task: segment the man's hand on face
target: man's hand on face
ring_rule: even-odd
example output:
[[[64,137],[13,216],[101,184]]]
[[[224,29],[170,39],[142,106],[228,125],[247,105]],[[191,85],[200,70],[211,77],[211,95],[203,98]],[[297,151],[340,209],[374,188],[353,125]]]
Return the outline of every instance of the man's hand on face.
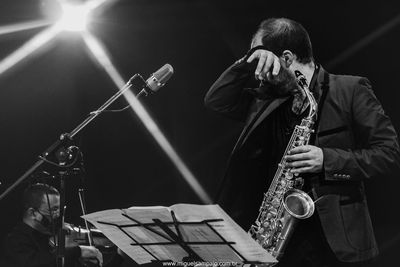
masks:
[[[103,264],[103,258],[101,252],[96,248],[92,246],[79,246],[81,250],[81,258],[83,261],[84,262],[90,262],[96,264],[98,264],[98,266],[102,266]]]
[[[273,53],[267,50],[261,49],[257,49],[259,50],[254,51],[252,55],[247,59],[247,63],[250,63],[254,61],[254,60],[258,60],[257,69],[256,67],[255,74],[255,78],[259,80],[267,80],[269,81],[273,79],[273,76],[277,76],[281,67],[280,61],[278,57]]]
[[[286,161],[288,162],[286,166],[292,168],[291,172],[296,174],[303,173],[317,173],[322,171],[323,167],[323,152],[321,148],[315,146],[309,145],[300,146],[293,149],[289,151],[288,155],[286,157]]]

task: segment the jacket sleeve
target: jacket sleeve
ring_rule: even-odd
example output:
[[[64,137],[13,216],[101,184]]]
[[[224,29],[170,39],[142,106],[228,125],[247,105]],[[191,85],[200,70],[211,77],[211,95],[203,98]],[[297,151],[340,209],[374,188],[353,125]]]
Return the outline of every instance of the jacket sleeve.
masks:
[[[32,243],[32,240],[25,236],[19,235],[13,235],[7,237],[4,242],[3,247],[4,259],[6,263],[5,267],[12,266],[37,267],[57,267],[56,256],[48,251],[40,249]],[[66,248],[65,259],[66,257],[66,262],[65,266],[75,266],[81,254],[79,246],[74,247]]]
[[[246,61],[247,59],[255,50],[264,48],[261,45],[250,50],[247,55],[237,61],[221,74],[221,76],[216,80],[207,93],[204,100],[205,105],[209,108],[223,115],[237,120],[244,121],[250,104],[254,98],[247,87],[257,87],[257,83],[254,77],[254,71],[256,67],[256,62],[248,63]]]
[[[400,159],[399,146],[396,132],[389,118],[385,113],[381,105],[372,91],[370,82],[365,78],[361,78],[353,92],[353,97],[351,106],[352,112],[352,126],[356,147],[353,149],[322,148],[324,157],[325,180],[360,180],[390,173],[392,171],[399,168]]]

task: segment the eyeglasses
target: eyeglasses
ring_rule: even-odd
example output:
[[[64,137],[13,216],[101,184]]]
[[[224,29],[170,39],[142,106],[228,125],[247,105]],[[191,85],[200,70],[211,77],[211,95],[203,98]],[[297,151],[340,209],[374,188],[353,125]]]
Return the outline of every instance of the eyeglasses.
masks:
[[[52,214],[54,215],[55,214],[59,214],[60,212],[60,208],[58,207],[53,207],[52,209],[51,207],[51,212],[47,209],[48,210],[34,209],[37,210],[40,214],[44,215],[49,216]]]

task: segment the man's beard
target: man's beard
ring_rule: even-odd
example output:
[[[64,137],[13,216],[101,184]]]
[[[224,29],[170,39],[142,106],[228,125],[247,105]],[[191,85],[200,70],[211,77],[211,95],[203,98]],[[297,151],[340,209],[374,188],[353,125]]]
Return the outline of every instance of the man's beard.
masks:
[[[293,95],[297,93],[301,90],[296,78],[294,74],[288,69],[282,66],[278,74],[271,79],[262,81],[259,89],[261,94],[266,94],[277,97],[281,97]]]

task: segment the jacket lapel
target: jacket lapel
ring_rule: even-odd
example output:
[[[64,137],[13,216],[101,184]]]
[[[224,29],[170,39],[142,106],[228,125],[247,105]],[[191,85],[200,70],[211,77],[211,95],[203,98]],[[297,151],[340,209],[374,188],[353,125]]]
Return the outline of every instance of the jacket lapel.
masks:
[[[240,136],[235,146],[233,151],[235,151],[243,145],[246,141],[250,135],[263,120],[273,111],[289,98],[290,97],[283,97],[285,98],[280,98],[269,101],[264,102],[264,103],[259,111],[255,113],[255,116],[247,123]]]
[[[315,94],[314,95],[316,98],[318,105],[317,119],[315,125],[316,132],[314,136],[315,144],[317,147],[319,144],[318,136],[320,131],[320,122],[321,116],[325,101],[327,95],[329,90],[329,73],[325,71],[322,67],[320,67],[319,76],[318,74],[317,82],[314,89]],[[313,143],[312,141],[311,144]]]

